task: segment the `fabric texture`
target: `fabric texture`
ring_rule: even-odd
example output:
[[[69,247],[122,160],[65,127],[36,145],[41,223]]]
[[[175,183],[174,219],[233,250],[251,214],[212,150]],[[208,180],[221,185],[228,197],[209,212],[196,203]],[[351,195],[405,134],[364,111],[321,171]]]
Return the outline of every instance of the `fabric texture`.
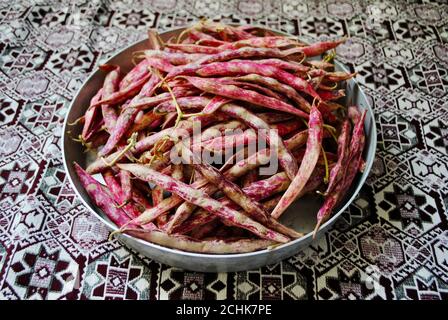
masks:
[[[0,1],[0,299],[448,299],[448,240],[447,221],[448,191],[448,6],[445,1],[277,1],[197,0],[37,1]],[[324,237],[296,255],[277,264],[246,272],[210,274],[186,272],[160,264],[126,248],[116,241],[108,241],[108,231],[77,199],[64,172],[61,155],[62,125],[69,103],[82,83],[97,65],[121,49],[145,37],[147,28],[152,27],[161,30],[194,22],[202,16],[223,22],[260,24],[303,37],[309,41],[346,36],[351,38],[337,50],[339,60],[358,73],[357,80],[365,91],[374,109],[378,136],[377,155],[369,178],[357,199]]]

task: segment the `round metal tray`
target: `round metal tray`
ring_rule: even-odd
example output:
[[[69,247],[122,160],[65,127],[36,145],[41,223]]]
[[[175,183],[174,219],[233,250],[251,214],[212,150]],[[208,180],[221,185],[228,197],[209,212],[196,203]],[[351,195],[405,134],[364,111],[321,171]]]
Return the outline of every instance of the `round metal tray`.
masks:
[[[316,214],[322,203],[321,198],[308,194],[291,205],[281,218],[282,222],[296,230],[306,234],[306,236],[274,248],[254,252],[238,254],[206,254],[194,253],[168,248],[126,235],[117,235],[118,239],[127,246],[150,258],[172,266],[193,271],[208,272],[231,272],[257,268],[268,264],[272,264],[291,256],[307,246],[312,242],[312,231],[316,222]],[[63,129],[63,157],[64,165],[70,181],[76,193],[84,204],[88,208],[112,231],[117,229],[116,225],[109,220],[100,209],[94,205],[80,183],[72,165],[74,161],[78,162],[81,166],[86,167],[88,160],[81,144],[73,141],[66,131],[70,130],[75,137],[81,132],[81,126],[68,127],[68,124],[74,121],[84,114],[89,105],[89,101],[103,83],[105,73],[96,69],[80,88],[74,98],[68,110]],[[366,143],[364,154],[366,165],[364,172],[356,177],[350,190],[338,209],[328,221],[324,223],[316,236],[321,236],[332,226],[342,213],[356,197],[368,175],[374,159],[377,137],[373,113],[366,97],[357,83],[353,79],[346,82],[346,92],[345,103],[349,105],[355,105],[368,110],[365,121]],[[129,71],[132,67],[132,52],[149,48],[148,40],[142,40],[124,49],[107,61],[108,64],[115,64],[120,66],[123,72]],[[165,41],[183,31],[185,27],[167,31],[161,34],[161,38]],[[344,66],[336,61],[335,68],[340,71],[347,71]],[[280,35],[291,36],[277,31],[267,29]]]

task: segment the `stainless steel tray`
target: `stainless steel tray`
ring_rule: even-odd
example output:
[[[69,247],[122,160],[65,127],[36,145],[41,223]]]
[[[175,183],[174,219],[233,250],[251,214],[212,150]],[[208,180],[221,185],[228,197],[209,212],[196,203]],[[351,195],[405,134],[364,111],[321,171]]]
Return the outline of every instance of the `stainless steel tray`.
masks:
[[[206,254],[192,253],[164,247],[125,235],[118,235],[119,240],[127,246],[150,258],[172,266],[189,270],[205,272],[231,272],[257,268],[268,264],[272,264],[291,256],[307,246],[313,241],[311,233],[316,223],[316,213],[322,202],[317,196],[307,196],[295,202],[283,215],[281,221],[298,231],[305,233],[304,237],[279,246],[274,249],[241,254]],[[112,231],[118,228],[91,201],[78,179],[71,164],[75,161],[85,168],[88,161],[81,145],[70,138],[66,131],[71,130],[73,135],[77,136],[81,130],[81,126],[68,127],[67,124],[73,122],[85,113],[91,98],[102,84],[105,74],[97,69],[83,84],[75,96],[68,110],[63,129],[63,157],[64,165],[70,181],[76,193],[84,204]],[[366,97],[355,80],[349,80],[346,85],[346,104],[357,105],[361,108],[368,110],[365,121],[366,143],[364,154],[366,161],[365,171],[356,178],[350,191],[338,209],[328,221],[319,230],[317,237],[322,236],[335,222],[358,194],[370,171],[374,159],[377,140],[374,115]],[[132,52],[149,48],[148,41],[144,40],[136,43],[119,52],[106,63],[121,65],[123,73],[129,71],[132,67]],[[185,28],[178,28],[161,33],[161,38],[165,41],[171,37],[179,34]],[[344,66],[336,62],[336,70],[347,71]],[[291,36],[274,30],[269,30],[276,33]]]

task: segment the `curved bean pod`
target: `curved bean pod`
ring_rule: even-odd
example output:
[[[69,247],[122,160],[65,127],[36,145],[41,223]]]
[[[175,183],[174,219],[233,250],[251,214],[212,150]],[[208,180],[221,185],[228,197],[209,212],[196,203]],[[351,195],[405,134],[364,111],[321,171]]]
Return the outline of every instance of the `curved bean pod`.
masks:
[[[238,212],[223,205],[202,192],[194,189],[190,186],[182,182],[177,181],[168,176],[159,173],[145,166],[136,164],[116,164],[120,169],[129,171],[140,179],[153,182],[168,191],[176,194],[184,200],[195,204],[220,217],[230,224],[247,230],[264,239],[270,240],[282,243],[288,242],[289,238],[267,228],[261,224]],[[144,219],[140,219],[143,215],[130,222],[133,223],[145,223]]]
[[[321,149],[321,145],[323,134],[323,124],[322,117],[319,111],[316,107],[312,107],[310,115],[307,145],[306,151],[298,172],[294,178],[290,186],[283,196],[281,200],[271,214],[274,218],[278,219],[291,203],[295,200],[297,196],[303,189],[311,175],[317,163]]]

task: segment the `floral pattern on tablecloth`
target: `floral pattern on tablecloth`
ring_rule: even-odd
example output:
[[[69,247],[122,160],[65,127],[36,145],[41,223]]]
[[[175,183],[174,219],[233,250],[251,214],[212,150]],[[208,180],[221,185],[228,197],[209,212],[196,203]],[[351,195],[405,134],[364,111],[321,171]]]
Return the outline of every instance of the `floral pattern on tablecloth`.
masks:
[[[0,8],[0,299],[448,299],[448,4],[443,0],[380,1],[376,0],[351,1],[337,0],[318,1],[208,0],[122,0],[1,1]],[[337,49],[339,60],[358,73],[357,79],[365,91],[374,109],[378,136],[377,155],[367,183],[362,189],[357,199],[323,238],[306,249],[280,263],[245,272],[212,274],[187,272],[157,263],[126,248],[116,241],[108,242],[108,231],[77,199],[64,172],[61,156],[61,131],[68,104],[81,84],[99,63],[133,42],[145,38],[147,28],[167,29],[197,21],[201,16],[226,22],[260,24],[312,40],[349,36],[349,40]]]

